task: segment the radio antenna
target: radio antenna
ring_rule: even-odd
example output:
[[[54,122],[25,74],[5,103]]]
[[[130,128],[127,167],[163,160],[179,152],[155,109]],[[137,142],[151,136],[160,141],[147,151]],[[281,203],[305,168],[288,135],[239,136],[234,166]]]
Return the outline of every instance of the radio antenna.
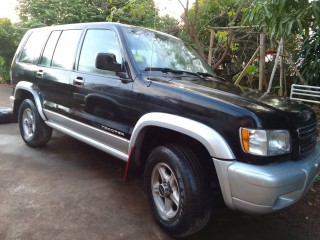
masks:
[[[156,18],[157,16],[156,11],[157,9],[156,4],[155,2],[154,9],[154,24],[153,28],[155,31],[156,27]]]

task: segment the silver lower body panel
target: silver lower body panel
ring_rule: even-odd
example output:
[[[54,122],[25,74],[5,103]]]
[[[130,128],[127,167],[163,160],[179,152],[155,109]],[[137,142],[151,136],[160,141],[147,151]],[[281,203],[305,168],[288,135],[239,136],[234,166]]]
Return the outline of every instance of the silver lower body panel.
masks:
[[[120,159],[124,161],[128,161],[128,156],[129,142],[128,140],[109,133],[93,127],[74,120],[57,113],[48,110],[44,110],[45,114],[49,120],[46,121],[46,124],[54,129],[55,129],[73,137],[90,145],[99,149]]]

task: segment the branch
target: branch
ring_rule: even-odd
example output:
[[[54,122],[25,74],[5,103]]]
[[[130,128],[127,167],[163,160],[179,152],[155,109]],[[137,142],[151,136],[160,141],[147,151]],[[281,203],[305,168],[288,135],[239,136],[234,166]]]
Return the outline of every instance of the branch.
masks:
[[[213,17],[210,19],[204,24],[202,26],[198,32],[197,35],[198,37],[200,34],[207,25],[209,25],[210,22],[214,21],[214,20],[219,18],[223,16],[223,14],[218,14],[220,15],[215,15],[217,16]]]
[[[199,9],[199,5],[198,2],[199,4],[198,0],[196,0],[194,4],[195,4],[195,10],[193,22],[192,24],[195,26],[197,21],[197,17]]]
[[[195,24],[197,19],[198,7],[198,0],[196,0],[195,4],[196,10],[195,8],[195,13],[194,18],[192,22],[190,21],[188,13],[189,7],[189,0],[186,1],[186,7],[182,4],[181,0],[178,0],[178,1],[183,8],[184,10],[184,16],[182,19],[184,22],[188,33],[193,40],[194,43],[199,54],[204,58],[205,58],[205,56],[203,48],[199,39],[196,33],[195,32]]]
[[[188,26],[190,25],[189,22],[188,10],[189,6],[189,0],[187,0],[187,3],[185,7],[184,4],[180,1],[182,0],[178,0],[178,1],[182,7],[184,11],[184,17],[181,19],[186,23],[184,24]]]
[[[213,67],[215,69],[224,61],[229,52],[231,43],[232,43],[233,34],[233,30],[232,28],[229,32],[227,41],[227,45],[222,57]],[[241,9],[248,3],[247,0],[246,0],[242,2],[242,3],[238,8],[234,16],[233,17],[231,22],[234,23],[235,23],[241,12]]]
[[[300,83],[304,85],[306,84],[306,81],[301,74],[298,69],[296,65],[293,61],[291,56],[289,55],[288,54],[288,59],[290,63],[290,64],[293,68],[293,69],[297,75],[300,80]]]

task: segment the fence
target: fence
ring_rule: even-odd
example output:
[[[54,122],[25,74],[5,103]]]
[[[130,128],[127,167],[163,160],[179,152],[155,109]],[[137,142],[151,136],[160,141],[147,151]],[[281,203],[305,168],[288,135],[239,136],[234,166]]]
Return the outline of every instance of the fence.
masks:
[[[298,100],[307,102],[316,103],[320,103],[320,87],[304,85],[292,84],[291,88],[290,99]]]

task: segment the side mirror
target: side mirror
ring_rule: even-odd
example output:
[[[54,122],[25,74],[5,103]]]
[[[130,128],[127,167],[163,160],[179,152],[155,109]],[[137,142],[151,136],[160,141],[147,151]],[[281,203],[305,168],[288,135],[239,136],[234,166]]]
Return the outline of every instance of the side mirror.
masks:
[[[97,55],[95,64],[97,69],[106,70],[116,72],[123,72],[121,64],[117,63],[115,54],[111,53],[98,53]]]

